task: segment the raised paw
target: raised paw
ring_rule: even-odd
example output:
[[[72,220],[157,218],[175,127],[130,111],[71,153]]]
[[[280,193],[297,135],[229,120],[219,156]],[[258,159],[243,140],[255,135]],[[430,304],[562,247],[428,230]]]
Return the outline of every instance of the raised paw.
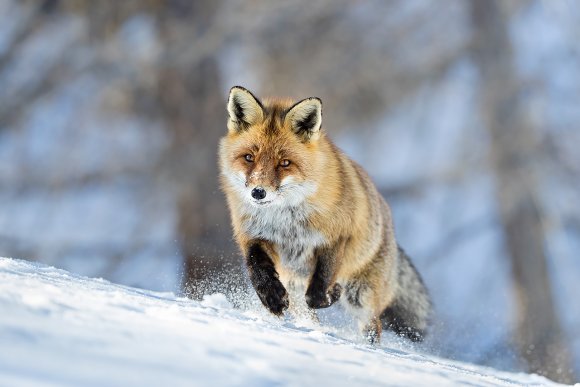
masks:
[[[265,307],[272,313],[278,316],[282,315],[283,311],[287,309],[289,305],[289,301],[287,291],[279,280],[275,278],[273,278],[261,286],[257,287],[256,290],[258,296]]]
[[[309,287],[306,293],[305,297],[307,305],[311,308],[316,309],[327,308],[334,304],[341,297],[342,287],[336,282],[332,287],[325,292],[324,290],[319,290],[313,287]]]

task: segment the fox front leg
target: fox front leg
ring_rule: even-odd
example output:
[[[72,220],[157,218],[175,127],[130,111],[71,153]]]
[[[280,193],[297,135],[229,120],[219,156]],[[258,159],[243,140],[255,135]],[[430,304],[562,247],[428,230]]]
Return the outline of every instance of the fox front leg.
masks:
[[[288,293],[280,281],[279,277],[272,260],[260,244],[261,243],[251,243],[247,253],[246,262],[251,282],[259,298],[265,307],[272,313],[278,316],[282,315],[283,311],[287,309],[289,305]]]
[[[342,288],[338,283],[334,282],[337,270],[337,266],[336,251],[327,249],[316,254],[317,260],[316,267],[305,295],[306,302],[309,307],[315,309],[326,308],[332,305],[341,297]]]

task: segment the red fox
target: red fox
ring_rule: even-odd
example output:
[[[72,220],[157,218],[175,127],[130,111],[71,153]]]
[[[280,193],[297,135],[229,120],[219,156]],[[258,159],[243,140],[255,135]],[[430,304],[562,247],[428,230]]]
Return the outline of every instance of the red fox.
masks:
[[[290,100],[272,99],[261,101],[243,87],[235,86],[230,91],[227,108],[229,114],[227,135],[221,139],[219,150],[220,177],[231,215],[235,238],[244,255],[251,283],[264,306],[273,314],[280,315],[292,304],[305,304],[312,309],[326,308],[338,301],[353,314],[370,344],[379,341],[383,327],[415,341],[421,341],[426,333],[432,307],[426,287],[409,258],[396,242],[390,209],[362,168],[341,152],[328,138],[322,128],[322,104],[320,99],[313,97],[294,103]],[[290,298],[288,289],[302,289],[303,299]]]

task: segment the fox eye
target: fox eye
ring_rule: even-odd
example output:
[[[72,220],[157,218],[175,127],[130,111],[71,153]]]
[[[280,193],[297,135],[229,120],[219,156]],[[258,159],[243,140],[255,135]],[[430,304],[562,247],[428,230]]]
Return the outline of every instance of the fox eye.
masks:
[[[254,156],[250,154],[246,154],[244,157],[244,159],[248,162],[253,162],[254,160]]]
[[[283,167],[287,167],[291,164],[290,160],[286,159],[284,159],[280,161],[279,165]]]

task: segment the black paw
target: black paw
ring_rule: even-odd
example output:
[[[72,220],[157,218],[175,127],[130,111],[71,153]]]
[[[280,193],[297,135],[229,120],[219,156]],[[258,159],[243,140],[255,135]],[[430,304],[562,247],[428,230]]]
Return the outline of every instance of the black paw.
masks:
[[[324,292],[324,290],[318,290],[312,287],[309,287],[306,293],[305,297],[307,305],[311,308],[316,309],[327,308],[334,304],[341,297],[342,287],[336,282],[328,291]]]
[[[262,285],[256,288],[256,292],[264,306],[272,313],[278,316],[282,315],[283,311],[287,309],[289,305],[289,301],[287,291],[279,280],[274,278]]]

